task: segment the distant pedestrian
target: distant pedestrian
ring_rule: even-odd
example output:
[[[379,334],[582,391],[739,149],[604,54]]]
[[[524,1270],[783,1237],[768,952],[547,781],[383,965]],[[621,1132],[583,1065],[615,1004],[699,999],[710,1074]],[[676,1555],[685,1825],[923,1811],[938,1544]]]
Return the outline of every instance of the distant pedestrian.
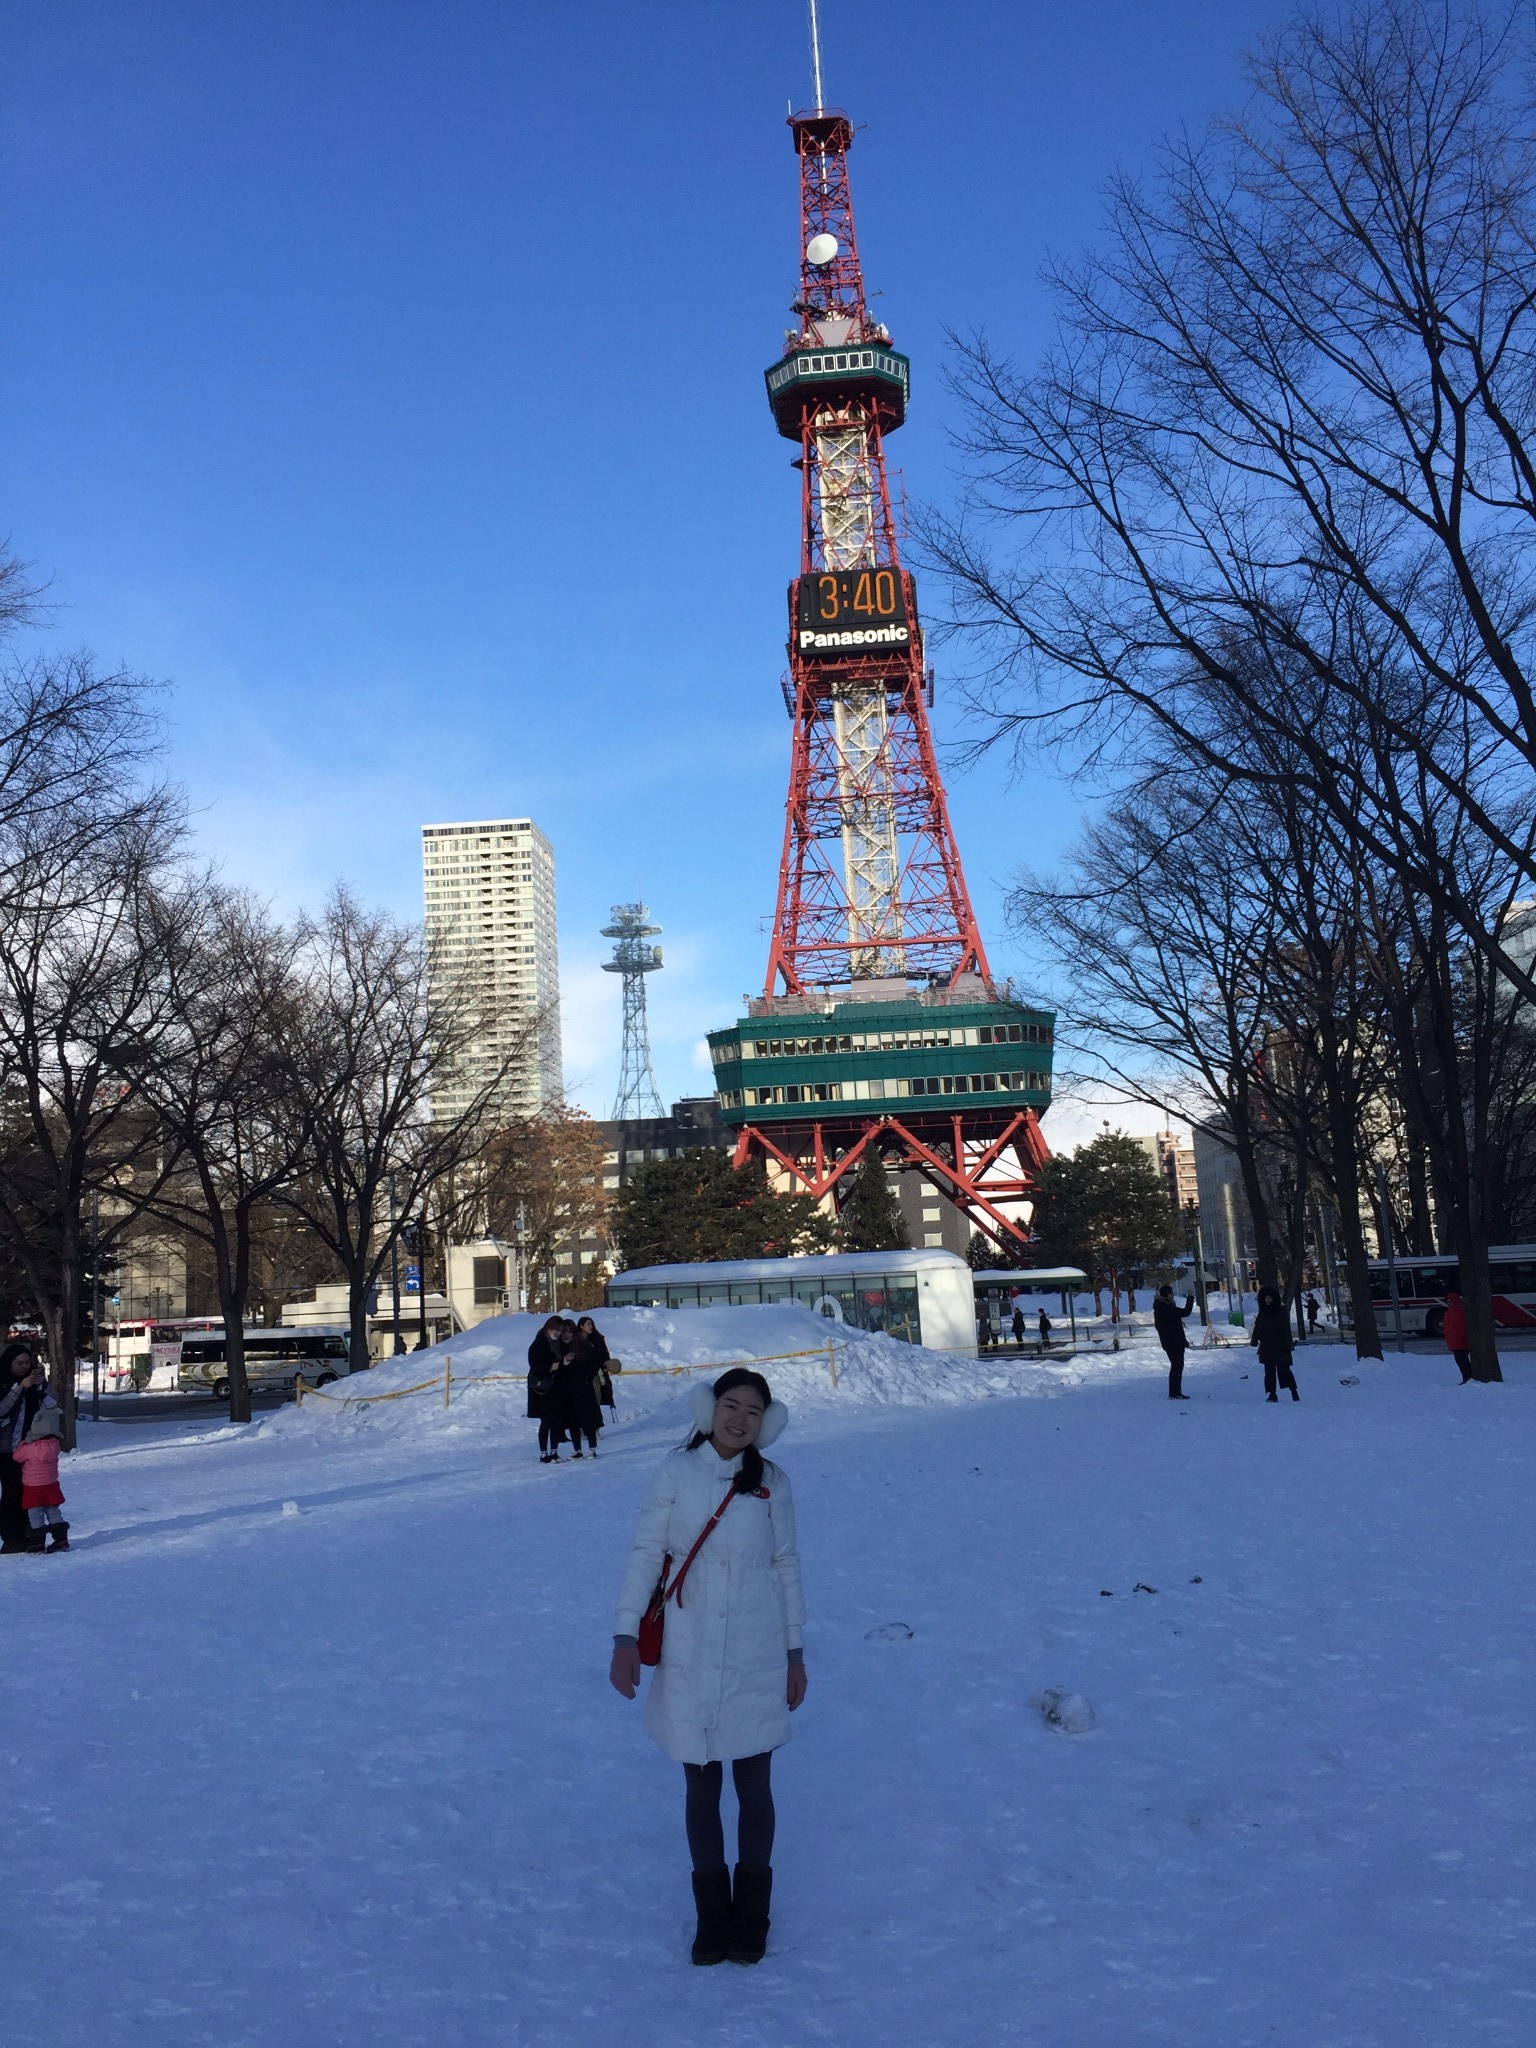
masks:
[[[26,1547],[29,1552],[40,1553],[49,1547],[60,1552],[68,1550],[69,1525],[61,1513],[65,1498],[59,1485],[60,1417],[56,1407],[39,1407],[25,1439],[12,1454],[13,1461],[22,1471],[22,1503],[29,1525]]]
[[[17,1341],[0,1350],[0,1554],[21,1554],[29,1549],[30,1524],[23,1503],[24,1485],[21,1468],[11,1455],[28,1435],[40,1410],[57,1411],[57,1404],[32,1346]]]
[[[578,1337],[593,1368],[596,1394],[600,1407],[606,1407],[611,1415],[617,1414],[610,1368],[611,1354],[605,1338],[589,1314],[578,1319]]]
[[[1016,1301],[1012,1312],[1011,1325],[1013,1335],[1017,1348],[1022,1349],[1025,1332],[1025,1318],[1021,1305]]]
[[[1292,1367],[1294,1343],[1288,1311],[1276,1290],[1266,1285],[1259,1288],[1254,1323],[1249,1342],[1257,1347],[1259,1359],[1264,1368],[1265,1398],[1272,1403],[1278,1400],[1277,1383],[1290,1391],[1293,1401],[1299,1401],[1299,1394]]]
[[[776,1819],[771,1784],[772,1751],[789,1741],[788,1717],[805,1699],[804,1607],[790,1478],[761,1453],[784,1429],[788,1414],[759,1373],[736,1367],[691,1392],[695,1434],[665,1459],[646,1495],[617,1607],[610,1683],[628,1700],[641,1684],[641,1624],[663,1573],[677,1594],[663,1603],[665,1622],[645,1710],[646,1732],[685,1771],[685,1822],[697,1919],[691,1960],[698,1965],[758,1963],[765,1951],[773,1882],[772,1856]],[[727,1865],[720,1802],[728,1763],[739,1803],[735,1873]]]
[[[1315,1334],[1320,1314],[1320,1305],[1317,1300],[1315,1294],[1309,1291],[1305,1299],[1304,1304],[1309,1336]]]
[[[597,1435],[603,1425],[596,1387],[596,1370],[575,1321],[566,1319],[560,1332],[561,1362],[556,1375],[555,1400],[555,1420],[568,1433],[575,1460],[584,1458],[582,1443],[585,1438],[590,1456],[597,1456]]]
[[[1165,1283],[1158,1291],[1153,1304],[1154,1328],[1160,1345],[1169,1361],[1168,1392],[1169,1399],[1189,1400],[1182,1390],[1182,1377],[1187,1347],[1185,1324],[1194,1307],[1194,1296],[1188,1295],[1182,1312],[1177,1308],[1171,1285]]]
[[[978,1352],[990,1348],[992,1339],[992,1326],[988,1310],[984,1306],[977,1311],[977,1344]]]
[[[1464,1304],[1459,1291],[1453,1290],[1446,1294],[1443,1324],[1443,1335],[1446,1346],[1458,1365],[1463,1385],[1472,1380],[1471,1360]]]
[[[541,1463],[558,1462],[559,1437],[554,1418],[556,1372],[562,1355],[559,1338],[563,1319],[557,1315],[550,1315],[528,1347],[527,1416],[539,1422],[539,1450]]]
[[[1037,1327],[1042,1351],[1049,1349],[1051,1339],[1052,1325],[1043,1306],[1038,1311]]]

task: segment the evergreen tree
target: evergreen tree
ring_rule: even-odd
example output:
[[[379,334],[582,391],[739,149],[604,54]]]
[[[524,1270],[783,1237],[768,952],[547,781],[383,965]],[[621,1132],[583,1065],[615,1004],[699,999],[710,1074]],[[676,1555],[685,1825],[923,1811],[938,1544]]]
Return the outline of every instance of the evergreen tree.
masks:
[[[1042,1170],[1040,1196],[1035,1218],[1041,1240],[1042,1262],[1078,1265],[1086,1271],[1097,1295],[1102,1274],[1117,1286],[1118,1276],[1133,1266],[1158,1264],[1179,1248],[1177,1223],[1169,1204],[1166,1186],[1143,1149],[1124,1133],[1106,1133],[1071,1154],[1054,1156]]]
[[[830,1248],[832,1227],[812,1196],[777,1196],[770,1187],[764,1162],[754,1159],[735,1169],[726,1153],[710,1149],[645,1163],[630,1179],[613,1208],[611,1229],[623,1269],[660,1264],[781,1256]]]
[[[882,1160],[872,1152],[867,1153],[854,1174],[848,1197],[839,1217],[839,1232],[844,1250],[855,1252],[910,1248],[908,1229],[898,1201],[889,1183]]]

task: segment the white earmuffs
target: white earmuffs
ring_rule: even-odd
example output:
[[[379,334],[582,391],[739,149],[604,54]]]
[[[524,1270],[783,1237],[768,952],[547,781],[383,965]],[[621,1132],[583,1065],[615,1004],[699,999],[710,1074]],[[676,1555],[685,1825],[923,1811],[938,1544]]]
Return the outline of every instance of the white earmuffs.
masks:
[[[690,1390],[690,1406],[695,1427],[707,1435],[712,1428],[716,1398],[711,1384],[702,1381],[694,1384]],[[787,1406],[775,1398],[768,1404],[756,1442],[759,1449],[767,1449],[783,1432],[789,1420]]]

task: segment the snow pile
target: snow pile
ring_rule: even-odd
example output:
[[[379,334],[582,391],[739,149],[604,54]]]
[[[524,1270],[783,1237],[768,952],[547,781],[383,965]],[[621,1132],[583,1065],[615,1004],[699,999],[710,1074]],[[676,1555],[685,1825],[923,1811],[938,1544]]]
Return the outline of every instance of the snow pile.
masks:
[[[594,1316],[622,1370],[614,1375],[620,1419],[686,1422],[686,1388],[694,1379],[740,1364],[758,1367],[796,1414],[863,1403],[904,1406],[961,1403],[1024,1394],[1053,1394],[1086,1378],[1103,1379],[1107,1360],[1048,1362],[1002,1351],[974,1359],[929,1350],[828,1320],[800,1303],[667,1309],[598,1310]],[[517,1313],[492,1319],[450,1343],[403,1357],[330,1387],[295,1410],[283,1410],[260,1424],[266,1433],[359,1431],[372,1438],[405,1432],[498,1433],[526,1424],[526,1350],[545,1317]],[[450,1359],[449,1402],[441,1398]]]

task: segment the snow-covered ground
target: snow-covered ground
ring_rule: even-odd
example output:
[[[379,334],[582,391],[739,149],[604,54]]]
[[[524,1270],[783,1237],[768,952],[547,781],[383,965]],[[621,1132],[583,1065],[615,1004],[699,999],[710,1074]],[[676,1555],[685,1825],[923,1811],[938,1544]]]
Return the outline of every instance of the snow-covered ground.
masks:
[[[507,1318],[454,1349],[455,1397],[286,1410],[245,1431],[201,1423],[94,1428],[63,1470],[76,1546],[68,1557],[6,1559],[0,1578],[11,1922],[0,1972],[6,2038],[58,2048],[404,2048],[404,2044],[668,2048],[1040,2043],[1042,2048],[1502,2048],[1536,2041],[1536,1692],[1531,1610],[1536,1357],[1511,1357],[1505,1387],[1460,1387],[1443,1357],[1357,1366],[1349,1350],[1309,1346],[1297,1356],[1302,1404],[1264,1405],[1251,1350],[1192,1354],[1188,1404],[1168,1404],[1150,1345],[1065,1365],[946,1358],[849,1336],[834,1389],[823,1359],[767,1367],[794,1412],[778,1454],[795,1478],[809,1599],[811,1695],[775,1768],[780,1824],[771,1955],[757,1971],[692,1969],[680,1773],[645,1741],[638,1711],[606,1688],[611,1603],[642,1486],[684,1424],[686,1377],[625,1375],[598,1462],[541,1468],[518,1384],[458,1380],[520,1365],[526,1319]],[[803,1348],[825,1333],[798,1310],[735,1310],[601,1316],[630,1367]],[[1027,1704],[1048,1688],[1086,1696],[1097,1725],[1067,1735]],[[426,1374],[409,1358],[362,1382],[374,1394]]]

